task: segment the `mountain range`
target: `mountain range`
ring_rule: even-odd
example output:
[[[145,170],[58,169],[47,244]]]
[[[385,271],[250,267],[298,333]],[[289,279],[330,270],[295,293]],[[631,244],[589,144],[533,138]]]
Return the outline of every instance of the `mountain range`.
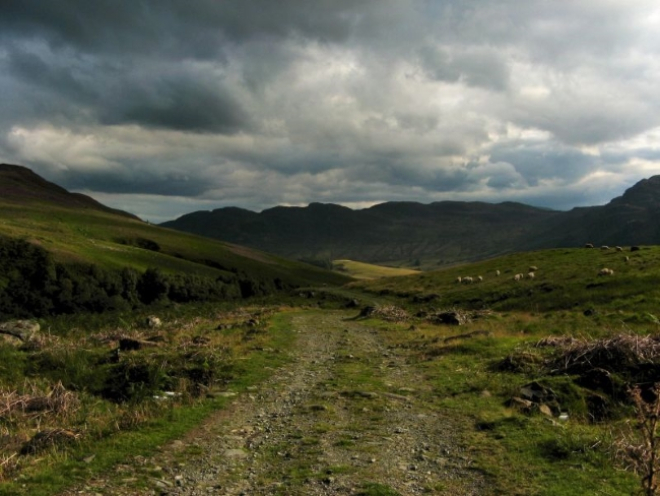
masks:
[[[537,249],[580,246],[586,243],[607,245],[660,244],[660,175],[639,182],[605,205],[575,208],[569,211],[555,211],[512,202],[497,203],[444,201],[427,204],[412,202],[386,202],[366,209],[356,210],[333,204],[312,203],[306,207],[275,207],[259,213],[234,207],[191,213],[160,225],[167,227],[252,247],[290,258],[313,260],[351,259],[372,263],[394,265],[420,265],[427,268],[477,260],[508,253]]]

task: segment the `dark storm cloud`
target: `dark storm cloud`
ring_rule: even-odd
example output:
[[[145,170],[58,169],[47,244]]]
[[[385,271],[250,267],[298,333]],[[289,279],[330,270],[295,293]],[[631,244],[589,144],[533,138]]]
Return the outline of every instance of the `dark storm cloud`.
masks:
[[[123,88],[116,88],[118,104],[113,106],[110,102],[104,107],[101,116],[101,122],[107,124],[133,123],[148,127],[200,132],[212,132],[224,134],[231,134],[247,127],[248,118],[229,92],[223,87],[221,82],[199,79],[187,74],[174,74],[139,82],[128,80]]]
[[[54,53],[44,48],[31,51],[14,45],[7,53],[7,69],[22,86],[15,91],[26,94],[34,93],[31,98],[23,99],[23,106],[44,113],[67,113],[74,119],[97,120],[104,124],[138,124],[147,127],[172,129],[185,131],[225,133],[230,134],[248,127],[249,118],[224,84],[222,76],[201,71],[187,70],[180,66],[175,69],[159,64],[138,64],[130,62],[98,63],[94,60],[80,60],[75,57]]]
[[[91,53],[108,52],[159,53],[174,57],[214,58],[223,52],[223,43],[241,43],[256,38],[276,40],[293,36],[299,36],[332,42],[343,41],[359,31],[375,32],[384,29],[383,21],[395,21],[391,14],[401,13],[408,2],[390,0],[379,2],[368,0],[317,0],[310,2],[295,0],[269,0],[233,1],[201,0],[186,2],[175,0],[60,0],[56,2],[45,2],[38,0],[5,0],[1,8],[0,28],[14,36],[46,38],[54,47],[70,45]]]
[[[78,171],[62,171],[51,175],[51,179],[66,188],[72,190],[87,190],[105,193],[139,194],[146,193],[155,195],[193,197],[199,196],[209,189],[213,184],[208,178],[189,176],[183,171],[179,173],[175,172],[158,173],[157,171],[147,171],[135,164],[130,169],[119,171],[106,171],[98,172],[92,171],[82,174]]]

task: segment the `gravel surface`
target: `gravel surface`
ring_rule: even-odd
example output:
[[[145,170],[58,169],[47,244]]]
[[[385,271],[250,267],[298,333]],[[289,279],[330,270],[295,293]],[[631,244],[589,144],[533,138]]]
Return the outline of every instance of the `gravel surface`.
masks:
[[[401,351],[388,349],[379,341],[379,332],[345,318],[345,314],[328,312],[321,314],[296,314],[292,322],[298,334],[293,363],[273,372],[269,380],[236,398],[230,407],[214,415],[187,436],[164,447],[158,455],[149,459],[137,459],[126,465],[124,477],[99,478],[65,495],[276,495],[339,495],[346,494],[389,495],[447,494],[458,495],[488,494],[486,482],[480,472],[471,468],[469,452],[460,442],[461,425],[427,405],[431,389],[418,376]],[[148,489],[140,488],[138,482],[143,479],[148,474]]]

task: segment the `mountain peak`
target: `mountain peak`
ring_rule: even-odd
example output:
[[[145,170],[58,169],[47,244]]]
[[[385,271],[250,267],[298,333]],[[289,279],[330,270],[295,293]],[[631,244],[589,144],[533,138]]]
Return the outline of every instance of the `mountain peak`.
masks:
[[[660,207],[660,174],[647,179],[643,179],[631,187],[626,190],[622,196],[613,199],[609,204],[618,205],[624,204],[645,207],[656,208]]]

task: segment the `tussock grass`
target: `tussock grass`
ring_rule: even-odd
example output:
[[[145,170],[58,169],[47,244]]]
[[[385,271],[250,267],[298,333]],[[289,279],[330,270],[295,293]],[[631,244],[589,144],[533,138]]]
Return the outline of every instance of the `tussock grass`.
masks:
[[[274,309],[257,307],[220,311],[216,308],[208,317],[187,317],[188,307],[177,318],[165,319],[161,329],[142,329],[139,323],[122,328],[112,326],[91,332],[85,329],[69,330],[57,338],[56,345],[43,349],[22,349],[16,345],[0,343],[0,353],[21,366],[22,375],[30,379],[13,382],[14,376],[0,369],[2,385],[0,389],[0,428],[4,441],[0,461],[0,494],[55,494],[57,490],[97,471],[103,471],[126,456],[145,455],[167,440],[180,435],[228,400],[215,393],[228,390],[239,392],[267,376],[269,369],[285,361],[287,354],[274,352],[287,349],[293,341],[286,313],[275,316]],[[136,345],[122,350],[119,343],[128,338]],[[231,329],[223,328],[231,322]]]
[[[615,460],[616,426],[633,412],[629,404],[615,403],[602,391],[580,382],[581,376],[553,371],[555,362],[571,349],[577,358],[600,344],[609,349],[618,344],[633,353],[634,343],[652,343],[645,335],[620,336],[611,329],[603,329],[593,320],[579,313],[553,312],[509,312],[489,312],[482,318],[458,326],[413,319],[416,329],[411,330],[409,325],[375,320],[370,322],[382,329],[380,335],[390,347],[403,351],[417,369],[420,380],[433,385],[433,394],[423,396],[425,401],[439,412],[443,412],[467,426],[464,433],[475,468],[488,477],[493,494],[632,494],[638,486],[636,476]],[[521,394],[521,387],[535,380],[555,392],[560,410],[568,415],[568,420],[547,417],[536,410],[525,412],[507,406],[510,399]],[[592,414],[593,403],[601,399],[610,401],[607,407],[617,411],[614,417],[595,420]],[[638,357],[650,358],[650,348]],[[615,401],[623,401],[620,394]]]

